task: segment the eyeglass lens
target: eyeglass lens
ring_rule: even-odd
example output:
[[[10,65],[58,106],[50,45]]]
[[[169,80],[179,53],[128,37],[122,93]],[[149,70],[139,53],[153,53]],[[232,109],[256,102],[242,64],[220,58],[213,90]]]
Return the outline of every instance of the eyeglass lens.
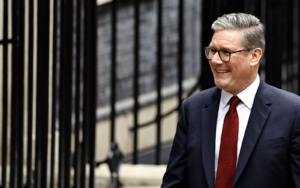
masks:
[[[221,60],[225,61],[229,61],[230,59],[230,53],[228,51],[224,50],[220,50],[219,52],[218,50],[219,56],[221,59]],[[217,51],[214,49],[206,48],[205,50],[205,54],[208,59],[212,59],[212,58],[215,54]]]

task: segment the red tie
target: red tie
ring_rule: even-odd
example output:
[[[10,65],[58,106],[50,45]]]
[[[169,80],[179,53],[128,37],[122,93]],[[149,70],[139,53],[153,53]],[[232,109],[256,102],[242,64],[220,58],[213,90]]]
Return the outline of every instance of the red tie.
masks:
[[[221,140],[220,152],[219,157],[217,172],[215,188],[232,188],[236,169],[237,152],[238,130],[239,124],[239,120],[237,112],[236,107],[239,104],[240,100],[238,97],[234,96],[231,99],[230,104],[230,108],[225,117],[224,122]]]

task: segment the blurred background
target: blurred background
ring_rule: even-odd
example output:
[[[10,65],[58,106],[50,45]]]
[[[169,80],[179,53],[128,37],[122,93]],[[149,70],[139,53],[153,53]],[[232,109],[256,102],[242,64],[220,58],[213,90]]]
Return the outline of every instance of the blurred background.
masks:
[[[203,53],[203,48],[209,45],[213,32],[210,25],[219,17],[226,13],[243,12],[257,16],[265,26],[266,49],[259,70],[260,77],[269,84],[300,95],[300,29],[300,3],[296,0],[91,0],[45,0],[41,1],[27,0],[0,0],[0,131],[0,150],[1,188],[39,188],[128,187],[160,187],[170,152],[182,101],[194,93],[215,86],[208,62]]]

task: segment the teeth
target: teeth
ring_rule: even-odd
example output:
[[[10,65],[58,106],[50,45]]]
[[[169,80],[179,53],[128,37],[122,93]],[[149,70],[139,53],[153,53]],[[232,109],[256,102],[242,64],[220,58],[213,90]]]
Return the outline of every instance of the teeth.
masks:
[[[229,70],[217,70],[218,73],[224,73],[231,72]]]

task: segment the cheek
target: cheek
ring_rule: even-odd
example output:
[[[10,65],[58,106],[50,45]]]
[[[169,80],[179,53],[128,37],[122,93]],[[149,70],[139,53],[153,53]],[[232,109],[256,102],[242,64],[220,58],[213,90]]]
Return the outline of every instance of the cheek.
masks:
[[[251,72],[249,68],[250,67],[244,66],[240,66],[236,68],[236,72],[235,77],[240,80],[248,80]]]
[[[232,71],[234,75],[238,75],[243,76],[246,72],[247,74],[247,70],[250,68],[246,66],[248,65],[241,60],[237,60],[233,62],[232,62],[229,64],[228,64],[231,68]]]

